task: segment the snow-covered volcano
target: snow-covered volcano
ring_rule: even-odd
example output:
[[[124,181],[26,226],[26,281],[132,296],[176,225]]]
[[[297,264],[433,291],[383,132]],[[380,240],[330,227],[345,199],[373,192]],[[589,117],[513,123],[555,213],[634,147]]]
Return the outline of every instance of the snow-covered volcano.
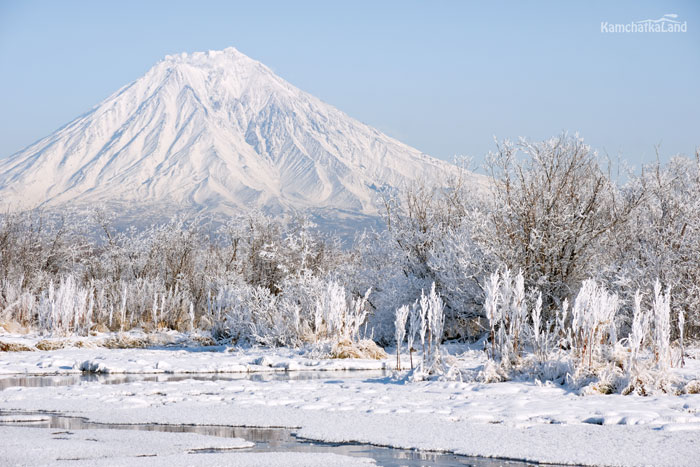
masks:
[[[20,207],[106,204],[136,209],[140,206],[159,206],[227,214],[253,207],[278,212],[294,209],[327,209],[371,215],[376,212],[376,192],[384,187],[399,187],[416,179],[441,179],[455,167],[430,157],[354,119],[276,76],[269,68],[232,48],[226,50],[167,56],[142,77],[116,92],[90,111],[11,157],[0,160],[0,199],[4,205]]]

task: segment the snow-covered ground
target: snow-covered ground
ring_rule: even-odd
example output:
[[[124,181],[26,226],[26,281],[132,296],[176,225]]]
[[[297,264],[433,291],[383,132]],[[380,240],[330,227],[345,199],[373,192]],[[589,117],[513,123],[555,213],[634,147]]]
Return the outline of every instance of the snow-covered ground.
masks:
[[[408,382],[398,377],[347,372],[321,379],[225,380],[181,379],[169,381],[133,381],[120,384],[81,383],[68,386],[30,387],[10,387],[0,392],[0,411],[49,411],[84,417],[97,422],[273,426],[293,427],[302,437],[333,442],[353,441],[398,447],[448,451],[471,456],[503,457],[553,463],[625,465],[698,465],[700,454],[700,394],[674,396],[659,394],[644,397],[629,395],[579,395],[561,386],[516,381],[488,384],[473,382]],[[266,349],[199,351],[203,349],[149,349],[66,348],[48,352],[3,352],[0,361],[0,372],[5,375],[78,374],[81,370],[136,373],[251,372],[268,371],[373,369],[392,368],[394,360],[329,360],[310,358],[295,351]],[[109,454],[123,460],[140,450],[128,451],[130,434],[74,433],[72,442],[56,443],[50,430],[1,427],[0,431],[6,463],[15,464],[27,454],[27,465],[50,461],[52,449],[66,446],[65,458],[75,457],[87,438],[110,437]],[[163,440],[170,448],[157,451],[158,461],[172,465],[206,463],[206,454],[188,457],[184,462],[178,454],[204,444],[233,442],[192,437],[180,438],[177,445]],[[258,458],[258,453],[226,453],[225,463],[245,465],[270,465],[276,457]],[[284,459],[302,465],[366,462],[362,459],[310,457]],[[483,352],[463,349],[459,356],[461,366],[477,369],[483,364]],[[700,363],[697,351],[682,372],[686,378],[700,376]],[[45,452],[29,454],[23,446],[35,440],[48,446]]]
[[[302,371],[380,370],[393,369],[395,358],[384,361],[372,360],[308,358],[302,355],[298,351],[286,349],[228,349],[224,347],[207,347],[176,349],[162,348],[154,350],[150,349],[110,349],[98,348],[69,348],[46,352],[5,352],[0,362],[0,374],[46,375],[79,374],[85,371],[96,373],[118,374],[125,373],[131,374],[210,373],[248,373]]]
[[[143,431],[108,430],[58,430],[54,429],[0,426],[0,437],[3,451],[0,457],[0,465],[27,466],[49,465],[56,466],[176,466],[207,466],[216,465],[239,466],[312,466],[325,467],[330,465],[347,466],[365,466],[373,463],[370,459],[354,458],[332,454],[286,453],[282,457],[277,453],[258,453],[236,452],[253,444],[243,440],[218,438],[191,433],[167,433]]]

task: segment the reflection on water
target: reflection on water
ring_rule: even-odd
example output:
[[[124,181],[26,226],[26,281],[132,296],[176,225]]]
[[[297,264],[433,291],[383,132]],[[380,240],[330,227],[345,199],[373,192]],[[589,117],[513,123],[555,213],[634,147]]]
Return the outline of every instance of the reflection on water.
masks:
[[[460,456],[441,453],[388,448],[363,444],[341,443],[320,443],[296,438],[292,429],[280,428],[255,428],[228,426],[204,425],[134,424],[119,424],[97,423],[81,418],[64,416],[56,414],[40,413],[36,421],[27,421],[26,416],[30,413],[21,413],[17,422],[0,422],[0,425],[25,426],[66,430],[95,429],[119,429],[200,434],[219,437],[242,438],[255,443],[255,447],[240,449],[247,452],[286,452],[331,453],[355,457],[373,458],[379,466],[395,467],[402,466],[416,467],[421,466],[460,466],[469,465],[477,467],[491,467],[508,465],[514,467],[532,465],[528,463],[504,460]],[[0,411],[0,416],[18,415],[16,413]]]
[[[88,373],[65,375],[39,376],[19,376],[15,375],[0,377],[0,391],[12,387],[38,387],[69,386],[83,383],[122,384],[134,382],[171,382],[188,380],[209,381],[229,381],[244,380],[264,382],[269,381],[289,381],[294,380],[367,378],[384,377],[389,373],[385,370],[358,370],[354,371],[303,371],[285,372],[281,371],[252,373],[208,373],[152,374],[102,374]]]

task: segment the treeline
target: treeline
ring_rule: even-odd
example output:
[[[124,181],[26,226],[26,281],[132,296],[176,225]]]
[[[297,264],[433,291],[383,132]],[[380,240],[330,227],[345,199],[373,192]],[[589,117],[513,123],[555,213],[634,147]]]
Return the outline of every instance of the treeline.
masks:
[[[305,217],[282,221],[256,212],[216,225],[199,218],[181,219],[144,229],[117,230],[105,212],[97,211],[77,222],[75,216],[52,217],[37,211],[4,214],[0,219],[0,321],[54,333],[88,333],[92,331],[141,329],[211,330],[216,338],[229,341],[294,346],[340,339],[354,341],[370,339],[383,345],[395,342],[395,309],[412,303],[435,285],[435,292],[444,302],[443,338],[475,339],[496,330],[487,310],[488,285],[494,273],[520,272],[528,311],[541,299],[539,320],[552,331],[565,303],[573,303],[585,280],[592,280],[619,299],[613,325],[620,336],[632,331],[636,297],[643,309],[654,309],[654,286],[657,279],[670,298],[670,321],[677,324],[682,313],[684,336],[700,337],[700,165],[698,159],[682,157],[644,167],[642,172],[618,184],[596,155],[580,138],[563,135],[543,142],[503,142],[487,160],[490,182],[480,186],[467,185],[458,173],[441,188],[417,184],[380,200],[387,229],[358,234],[352,247],[343,247],[338,240],[319,233]],[[671,327],[672,339],[680,335],[678,326]],[[530,313],[521,319],[533,323]]]
[[[458,176],[444,189],[419,186],[407,191],[402,198],[388,200],[386,208],[391,247],[397,249],[406,283],[416,283],[403,289],[415,298],[434,281],[446,305],[448,338],[468,335],[475,318],[485,318],[485,302],[488,279],[495,272],[521,272],[530,309],[541,292],[543,320],[552,322],[566,300],[571,304],[586,280],[593,280],[620,299],[616,325],[623,333],[629,331],[634,313],[634,297],[639,290],[643,307],[651,307],[657,280],[670,293],[671,322],[677,322],[680,312],[685,316],[685,336],[700,337],[700,158],[675,157],[665,164],[659,162],[643,167],[639,175],[627,174],[624,184],[615,180],[594,151],[579,138],[564,135],[541,142],[503,142],[488,158],[487,167],[491,180],[486,189],[465,185]],[[481,334],[487,327],[483,319],[475,334]],[[674,326],[672,338],[678,337],[680,331]]]

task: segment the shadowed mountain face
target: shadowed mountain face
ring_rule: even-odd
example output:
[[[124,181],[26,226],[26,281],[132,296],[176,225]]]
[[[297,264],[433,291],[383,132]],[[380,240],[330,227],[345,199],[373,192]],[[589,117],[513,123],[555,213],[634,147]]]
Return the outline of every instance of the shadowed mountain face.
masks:
[[[366,216],[376,215],[375,200],[380,189],[396,189],[420,178],[430,181],[440,180],[452,173],[454,167],[417,151],[352,118],[284,81],[262,64],[231,48],[221,51],[168,56],[135,82],[128,84],[87,113],[25,149],[0,162],[0,203],[16,208],[106,205],[129,210],[188,210],[228,215],[252,207],[275,213],[299,210]]]

